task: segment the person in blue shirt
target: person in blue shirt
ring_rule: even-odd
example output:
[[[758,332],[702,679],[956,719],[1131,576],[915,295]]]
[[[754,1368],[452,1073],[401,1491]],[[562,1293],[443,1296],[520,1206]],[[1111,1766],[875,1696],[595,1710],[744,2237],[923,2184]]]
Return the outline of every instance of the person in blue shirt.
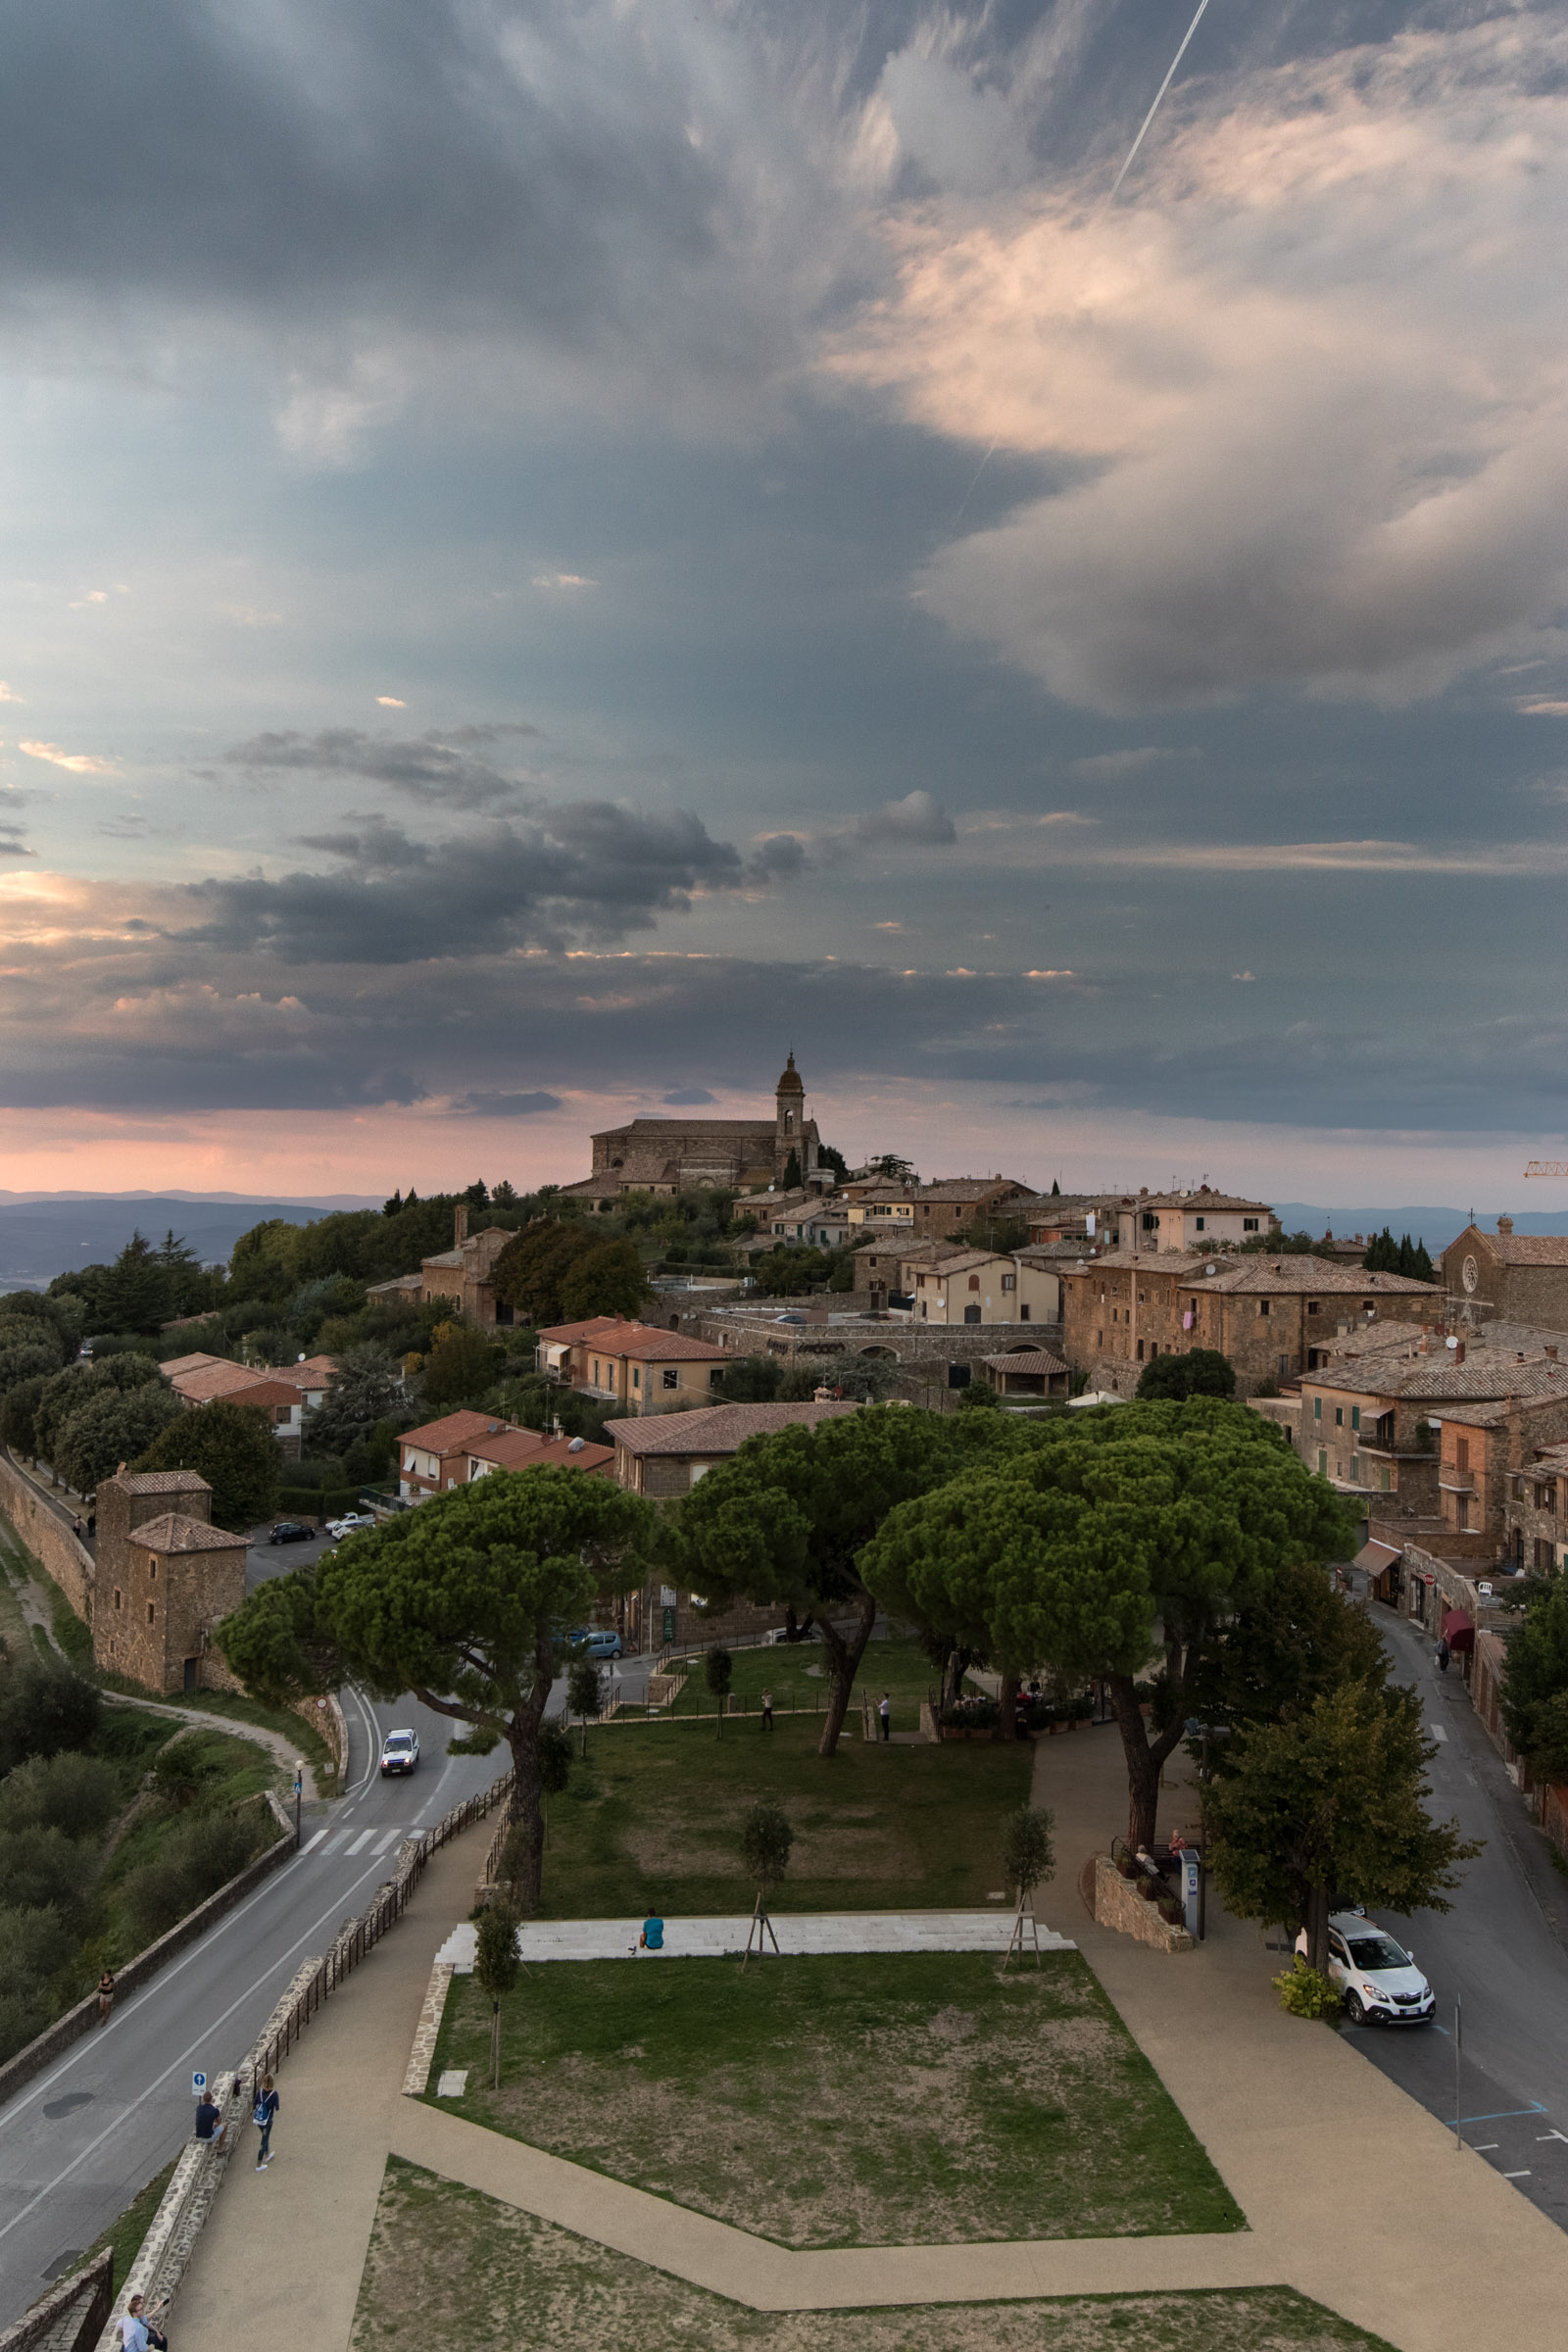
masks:
[[[261,2133],[259,2159],[255,2169],[258,2173],[270,2166],[271,2160],[270,2139],[272,2129],[280,2104],[270,2074],[266,2074],[258,2092],[254,2112],[254,2120]]]
[[[663,1947],[664,1921],[657,1912],[651,1911],[644,1922],[640,1939],[640,1948],[652,1952],[661,1951]]]

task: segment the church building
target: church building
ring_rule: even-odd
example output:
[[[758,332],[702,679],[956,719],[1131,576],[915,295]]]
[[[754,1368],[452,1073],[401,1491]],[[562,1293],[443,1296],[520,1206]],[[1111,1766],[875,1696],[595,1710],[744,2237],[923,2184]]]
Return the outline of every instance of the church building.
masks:
[[[807,1118],[805,1088],[791,1052],[776,1088],[773,1119],[679,1119],[642,1116],[619,1128],[592,1135],[592,1175],[562,1190],[561,1198],[608,1208],[629,1191],[670,1196],[686,1188],[723,1188],[742,1192],[771,1185],[782,1187],[793,1153],[801,1183],[831,1182],[831,1171],[818,1169],[818,1132],[815,1122]]]

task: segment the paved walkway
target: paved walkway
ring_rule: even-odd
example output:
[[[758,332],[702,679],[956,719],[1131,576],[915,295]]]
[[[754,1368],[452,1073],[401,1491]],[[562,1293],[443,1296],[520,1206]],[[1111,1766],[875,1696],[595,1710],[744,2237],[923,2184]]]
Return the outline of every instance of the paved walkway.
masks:
[[[826,2308],[1287,2282],[1408,2352],[1468,2352],[1496,2336],[1513,2352],[1558,2352],[1568,2292],[1568,2237],[1329,2030],[1285,2016],[1268,1984],[1282,1962],[1213,1905],[1208,1943],[1171,1958],[1065,1914],[1084,1860],[1121,1825],[1126,1799],[1114,1731],[1039,1742],[1033,1793],[1055,1812],[1060,1868],[1051,1897],[1248,2215],[1248,2231],[1222,2235],[794,2253],[402,2096],[400,2087],[434,1955],[471,1893],[473,1833],[438,1857],[409,1917],[316,2021],[282,2073],[276,2164],[259,2179],[249,2165],[249,2131],[175,2312],[181,2352],[224,2352],[236,2334],[287,2340],[294,2352],[345,2352],[386,2152],[393,2152],[755,2309]],[[1183,1825],[1194,1815],[1190,1795],[1172,1790],[1161,1819]]]
[[[944,1911],[776,1915],[771,1922],[782,1955],[939,1951],[1005,1952],[1012,1932],[1013,1911],[1000,1905],[988,1912]],[[650,1958],[638,1948],[640,1922],[600,1919],[524,1924],[517,1933],[517,1949],[524,1962]],[[670,1919],[666,1924],[662,1957],[722,1957],[744,1952],[755,1922],[749,1914]],[[436,1956],[462,1976],[474,1971],[477,1928],[466,1921],[448,1936]],[[1041,1951],[1074,1949],[1071,1940],[1041,1925],[1037,1936]]]

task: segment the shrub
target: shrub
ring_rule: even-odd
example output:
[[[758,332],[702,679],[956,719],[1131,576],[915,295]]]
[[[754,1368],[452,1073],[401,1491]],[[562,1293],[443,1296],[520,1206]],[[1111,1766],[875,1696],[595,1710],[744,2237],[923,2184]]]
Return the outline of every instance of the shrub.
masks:
[[[794,1831],[776,1798],[763,1798],[753,1805],[743,1819],[739,1848],[747,1877],[761,1889],[779,1884],[786,1874],[794,1838]]]
[[[91,1863],[81,1847],[57,1828],[35,1825],[0,1833],[0,1887],[8,1904],[29,1911],[53,1908],[66,1917],[75,1912]]]
[[[1311,1967],[1301,1955],[1298,1954],[1291,1969],[1272,1980],[1280,1995],[1281,2006],[1292,2014],[1310,2019],[1323,2019],[1335,2014],[1341,2007],[1341,1993],[1328,1975]]]
[[[196,1733],[181,1736],[161,1750],[153,1764],[152,1775],[158,1794],[175,1809],[182,1810],[193,1804],[220,1769],[201,1749],[206,1735]]]
[[[981,1696],[958,1699],[943,1711],[941,1720],[944,1727],[975,1730],[996,1728],[1000,1721],[1000,1707],[997,1700]]]
[[[0,1833],[37,1828],[56,1829],[72,1839],[102,1836],[119,1806],[120,1782],[112,1766],[98,1757],[68,1751],[49,1757],[37,1756],[17,1766],[0,1785]]]
[[[236,1875],[251,1858],[257,1843],[257,1823],[233,1811],[198,1815],[171,1840],[164,1854],[132,1873],[124,1882],[122,1901],[139,1944],[151,1943]]]
[[[0,1678],[0,1765],[8,1766],[31,1756],[52,1756],[64,1750],[83,1748],[91,1742],[99,1726],[100,1700],[96,1688],[62,1662],[34,1653],[24,1657]]]

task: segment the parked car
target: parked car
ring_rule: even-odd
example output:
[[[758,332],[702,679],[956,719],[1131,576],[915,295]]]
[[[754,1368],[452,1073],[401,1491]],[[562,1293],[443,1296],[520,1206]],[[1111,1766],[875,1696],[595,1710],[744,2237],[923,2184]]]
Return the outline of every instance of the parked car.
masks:
[[[368,1512],[350,1512],[326,1522],[326,1532],[336,1541],[340,1541],[349,1534],[373,1527],[376,1523],[373,1514]]]
[[[622,1656],[622,1641],[617,1631],[598,1629],[577,1629],[566,1636],[571,1650],[584,1652],[591,1659],[614,1659]]]
[[[315,1527],[302,1522],[285,1520],[275,1524],[270,1531],[267,1540],[271,1545],[313,1541],[318,1531]]]
[[[1341,1989],[1347,2013],[1353,2024],[1374,2023],[1424,2025],[1433,2022],[1436,2000],[1429,1984],[1409,1953],[1372,1920],[1354,1912],[1330,1915],[1328,1975]],[[1303,1928],[1297,1939],[1296,1950],[1304,1957],[1308,1941]]]
[[[379,1765],[381,1778],[394,1774],[410,1774],[416,1769],[419,1758],[419,1743],[416,1734],[411,1729],[389,1731],[382,1742]]]
[[[764,1646],[791,1645],[791,1638],[787,1627],[768,1629],[764,1639]],[[822,1641],[820,1629],[813,1624],[804,1629],[797,1635],[795,1645]]]

